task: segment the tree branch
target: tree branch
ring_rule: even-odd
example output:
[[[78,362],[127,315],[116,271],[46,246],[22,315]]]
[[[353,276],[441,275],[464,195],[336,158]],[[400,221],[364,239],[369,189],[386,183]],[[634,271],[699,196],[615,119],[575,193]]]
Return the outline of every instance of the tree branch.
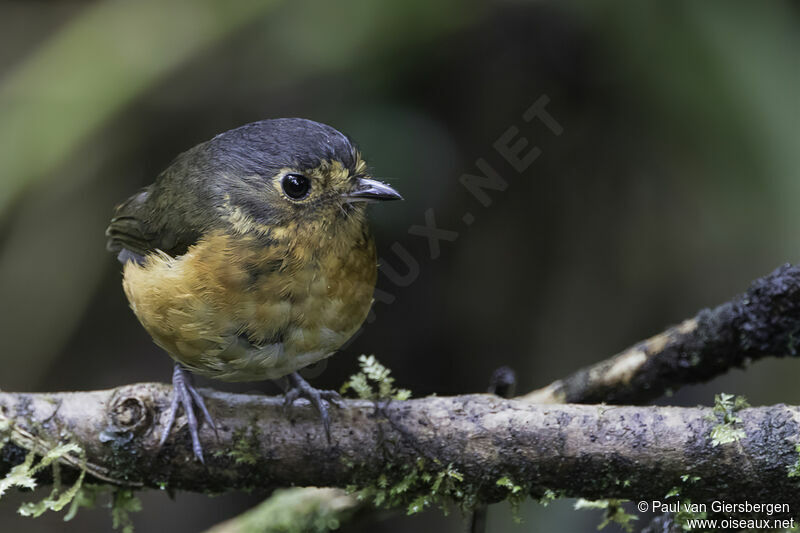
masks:
[[[492,503],[509,494],[497,481],[504,476],[536,496],[549,489],[564,495],[597,498],[661,499],[687,474],[701,478],[681,493],[698,501],[750,499],[800,505],[797,482],[787,474],[799,458],[794,445],[800,441],[800,407],[777,406],[737,411],[745,436],[736,442],[715,446],[709,437],[717,421],[710,408],[697,408],[540,405],[482,395],[425,398],[379,406],[367,401],[346,401],[344,408],[332,410],[332,445],[328,444],[315,412],[304,402],[286,416],[280,399],[202,390],[219,428],[219,442],[207,427],[200,434],[207,451],[207,465],[194,461],[185,427],[159,451],[156,441],[166,419],[171,388],[160,384],[138,384],[105,391],[51,394],[0,394],[0,414],[11,426],[11,444],[4,447],[0,459],[0,471],[20,462],[17,446],[30,450],[32,442],[42,450],[66,439],[78,443],[86,452],[88,473],[121,485],[215,492],[232,489],[301,485],[343,487],[350,484],[370,484],[383,474],[390,484],[409,474],[409,467],[435,473],[449,466],[459,472],[464,493]]]
[[[800,495],[793,474],[797,474],[800,407],[777,406],[737,411],[737,440],[723,445],[708,438],[720,422],[710,409],[650,408],[538,404],[570,402],[642,403],[687,383],[701,382],[762,356],[796,356],[795,339],[800,333],[800,268],[787,265],[754,282],[746,293],[602,362],[510,402],[484,395],[423,399],[378,405],[364,401],[347,401],[344,408],[333,410],[333,445],[327,443],[316,415],[306,403],[286,414],[280,399],[203,391],[219,427],[219,438],[204,427],[201,436],[207,451],[207,466],[194,461],[182,418],[174,437],[159,451],[156,441],[166,418],[170,387],[158,384],[138,384],[107,391],[51,394],[0,393],[0,446],[0,475],[22,462],[30,449],[42,455],[63,441],[77,442],[86,453],[85,457],[64,456],[59,462],[72,467],[73,478],[82,467],[98,480],[121,486],[216,492],[240,488],[273,488],[291,485],[368,486],[383,475],[388,485],[416,480],[404,495],[430,495],[434,487],[421,483],[445,472],[458,472],[459,491],[469,503],[498,501],[509,495],[509,481],[536,497],[551,489],[560,495],[593,498],[663,499],[666,493],[679,486],[682,499],[738,501],[743,494],[752,501],[784,502],[796,509]],[[281,494],[225,525],[229,530],[292,509],[311,519],[347,520],[361,506],[340,491],[309,489]],[[48,484],[46,469],[37,473]],[[686,474],[697,482],[685,484]]]
[[[310,487],[294,488],[276,491],[269,499],[240,515],[225,521],[209,529],[206,533],[242,533],[255,532],[266,533],[294,531],[316,531],[337,529],[342,522],[349,521],[363,505],[341,489]]]
[[[796,356],[800,333],[800,267],[786,264],[768,275],[754,281],[746,292],[715,308],[702,310],[693,318],[633,346],[611,358],[578,371],[570,376],[519,398],[536,403],[583,403],[642,404],[687,384],[705,382],[736,367],[742,367],[755,360],[770,356]]]

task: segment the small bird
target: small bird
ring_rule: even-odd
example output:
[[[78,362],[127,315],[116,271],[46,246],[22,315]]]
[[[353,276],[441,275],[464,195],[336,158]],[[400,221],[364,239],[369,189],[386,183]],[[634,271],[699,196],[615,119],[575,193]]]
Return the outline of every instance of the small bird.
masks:
[[[296,372],[333,354],[359,329],[371,305],[377,271],[376,249],[365,214],[366,203],[402,199],[391,186],[371,178],[360,152],[348,137],[327,125],[298,117],[254,122],[226,132],[183,153],[150,185],[119,205],[106,231],[107,247],[123,265],[123,288],[132,309],[147,332],[175,361],[172,379],[174,389],[168,423],[161,436],[161,445],[169,435],[180,407],[185,411],[195,457],[204,461],[198,433],[199,416],[216,431],[212,418],[186,371],[225,381],[257,381],[287,376],[291,387],[284,398],[288,405],[303,396],[317,409],[330,439],[326,401],[336,402],[337,393],[315,389]]]

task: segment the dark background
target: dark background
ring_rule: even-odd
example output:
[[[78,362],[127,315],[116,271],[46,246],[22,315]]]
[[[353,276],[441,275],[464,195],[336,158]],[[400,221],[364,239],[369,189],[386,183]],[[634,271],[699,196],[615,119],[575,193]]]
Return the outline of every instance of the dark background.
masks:
[[[399,242],[419,262],[419,276],[400,288],[381,273],[377,287],[393,296],[393,303],[375,302],[375,321],[313,381],[319,387],[336,388],[357,369],[357,355],[373,352],[415,396],[483,392],[494,368],[507,363],[517,370],[522,393],[614,353],[746,288],[750,280],[800,256],[800,104],[800,18],[796,2],[460,2],[454,1],[202,2],[165,4],[153,1],[84,3],[0,2],[0,339],[1,388],[16,391],[89,390],[139,381],[169,381],[171,360],[154,345],[129,310],[120,285],[120,265],[105,251],[103,232],[115,204],[154,179],[176,154],[222,131],[265,117],[301,116],[329,123],[358,141],[375,172],[402,192],[407,201],[374,207],[371,214],[383,263],[404,271],[391,246]],[[139,531],[199,531],[252,506],[264,495],[238,493],[215,497],[142,493],[143,511],[133,516]],[[678,405],[711,404],[716,392],[744,394],[752,404],[800,403],[796,360],[767,360],[703,386],[683,389],[666,402]],[[490,531],[594,531],[600,519],[597,511],[572,511],[570,500],[543,507],[530,502],[523,507],[523,525],[513,525],[506,504],[490,507]],[[84,511],[69,525],[56,514],[32,521],[15,515],[18,503],[35,497],[10,493],[0,503],[0,531],[110,530],[106,510]],[[485,208],[458,183],[482,156],[509,182],[506,192],[489,192],[493,203]],[[512,125],[543,154],[519,175],[493,150],[493,142]],[[433,511],[409,518],[399,517],[357,531],[459,531],[462,518]],[[455,242],[441,242],[441,256],[432,260],[426,239],[408,233],[432,208],[439,227],[459,232]],[[521,114],[543,94],[564,132],[557,137],[539,123],[524,123]],[[273,385],[251,384],[239,387],[200,381],[220,389],[277,391]],[[467,211],[476,219],[469,227],[461,221]]]

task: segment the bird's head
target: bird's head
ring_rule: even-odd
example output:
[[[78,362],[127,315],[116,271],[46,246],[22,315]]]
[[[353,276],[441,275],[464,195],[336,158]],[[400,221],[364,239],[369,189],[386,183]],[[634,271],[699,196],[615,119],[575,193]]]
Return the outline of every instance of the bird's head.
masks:
[[[227,218],[240,232],[254,231],[264,233],[281,228],[299,232],[335,232],[344,226],[363,222],[366,203],[400,199],[400,194],[388,185],[369,177],[366,164],[350,139],[332,127],[305,119],[275,119],[252,123],[222,134],[201,146],[202,157],[211,168],[223,218]]]

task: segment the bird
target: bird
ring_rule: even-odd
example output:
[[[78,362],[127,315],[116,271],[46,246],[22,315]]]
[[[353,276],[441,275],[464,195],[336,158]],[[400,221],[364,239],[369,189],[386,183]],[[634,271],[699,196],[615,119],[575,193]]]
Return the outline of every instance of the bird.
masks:
[[[201,420],[217,431],[203,398],[193,384],[192,374],[229,382],[288,379],[287,406],[304,397],[317,409],[330,442],[330,423],[327,404],[339,401],[337,392],[314,389],[297,371],[334,354],[361,327],[371,307],[377,274],[376,246],[366,215],[366,204],[403,198],[393,187],[370,176],[367,164],[352,139],[330,126],[300,117],[256,121],[220,134],[178,155],[154,182],[117,206],[106,232],[108,250],[116,254],[122,266],[122,285],[131,309],[149,335],[174,361],[171,406],[158,446],[166,442],[181,408],[185,413],[195,458],[205,462],[198,431]]]

